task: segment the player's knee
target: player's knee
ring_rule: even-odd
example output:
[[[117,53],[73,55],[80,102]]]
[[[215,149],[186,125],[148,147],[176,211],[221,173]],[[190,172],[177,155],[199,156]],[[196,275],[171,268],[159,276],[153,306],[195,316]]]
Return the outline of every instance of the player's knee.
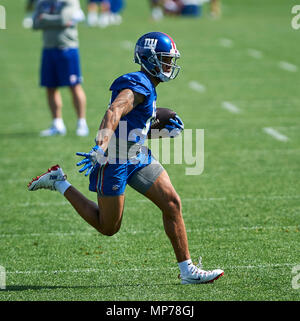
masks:
[[[167,212],[172,213],[181,213],[181,200],[178,194],[174,193],[169,198],[167,202]]]
[[[109,226],[107,227],[106,227],[99,229],[99,232],[104,235],[107,236],[112,236],[114,235],[119,231],[120,227],[121,226]]]

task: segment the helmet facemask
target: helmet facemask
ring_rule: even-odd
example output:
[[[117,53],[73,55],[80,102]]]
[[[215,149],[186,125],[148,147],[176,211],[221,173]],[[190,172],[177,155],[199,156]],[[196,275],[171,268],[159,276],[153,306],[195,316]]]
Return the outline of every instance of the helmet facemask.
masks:
[[[148,61],[154,65],[157,66],[152,70],[151,70],[154,76],[158,77],[162,82],[168,82],[166,81],[172,80],[176,78],[180,70],[180,68],[176,63],[180,56],[179,52],[175,53],[165,53],[167,52],[156,53],[153,49],[152,54],[153,55],[149,57]]]
[[[180,70],[180,66],[176,65],[177,59],[181,58],[180,57],[180,53],[178,51],[175,53],[167,53],[165,52],[157,53],[152,48],[151,52],[152,54],[149,58],[145,57],[140,57],[138,53],[135,54],[139,64],[151,75],[158,78],[163,82],[168,82],[166,81],[172,80],[176,78]],[[171,63],[164,62],[167,58],[171,58]],[[163,69],[169,69],[170,66],[170,71],[166,71]]]

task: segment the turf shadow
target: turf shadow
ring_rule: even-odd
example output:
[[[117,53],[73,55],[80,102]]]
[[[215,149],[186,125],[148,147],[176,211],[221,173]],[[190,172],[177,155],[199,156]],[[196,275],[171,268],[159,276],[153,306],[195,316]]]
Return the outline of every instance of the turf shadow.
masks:
[[[8,139],[25,138],[40,138],[39,133],[37,132],[16,132],[6,133],[0,132],[0,139]]]
[[[162,286],[171,286],[180,285],[179,283],[169,284],[171,283],[168,283],[164,284],[154,284],[150,285],[146,284],[115,284],[109,285],[87,286],[66,286],[60,285],[56,286],[50,285],[17,285],[7,286],[6,289],[0,291],[3,292],[18,292],[30,290],[42,290],[71,289],[90,289],[94,288],[95,289],[110,288],[131,287],[141,287]]]

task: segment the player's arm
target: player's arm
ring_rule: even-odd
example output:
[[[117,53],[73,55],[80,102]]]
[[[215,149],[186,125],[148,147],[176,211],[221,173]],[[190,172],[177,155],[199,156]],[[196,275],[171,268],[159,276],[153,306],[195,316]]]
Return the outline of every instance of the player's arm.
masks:
[[[105,164],[107,160],[105,155],[105,151],[106,151],[111,138],[119,123],[120,119],[131,111],[136,106],[144,101],[145,97],[129,89],[123,89],[116,98],[111,104],[107,110],[101,123],[99,129],[96,139],[96,144],[89,153],[85,153],[77,152],[76,155],[86,157],[78,163],[77,162],[77,166],[84,166],[78,171],[81,173],[86,171],[85,176],[88,176],[96,163]]]
[[[100,125],[98,133],[96,139],[96,144],[100,147],[105,151],[107,149],[110,139],[117,127],[121,118],[127,114],[137,106],[143,102],[145,98],[143,95],[135,92],[130,89],[123,89],[118,95],[113,102],[108,108]]]
[[[86,171],[85,176],[88,176],[91,171],[97,162],[101,164],[106,164],[106,157],[104,152],[106,151],[111,138],[119,123],[120,119],[131,111],[136,106],[144,101],[145,97],[129,89],[123,89],[118,95],[108,108],[100,125],[98,133],[96,139],[96,144],[89,153],[85,153],[77,152],[76,155],[86,157],[78,163],[77,162],[77,166],[84,166],[78,171],[81,173]]]
[[[70,27],[76,24],[78,21],[74,18],[78,16],[78,13],[81,7],[76,6],[76,2],[67,2],[61,10],[60,14],[49,14],[42,11],[42,6],[38,6],[38,10],[35,12],[33,20],[33,29],[48,29],[55,28]]]

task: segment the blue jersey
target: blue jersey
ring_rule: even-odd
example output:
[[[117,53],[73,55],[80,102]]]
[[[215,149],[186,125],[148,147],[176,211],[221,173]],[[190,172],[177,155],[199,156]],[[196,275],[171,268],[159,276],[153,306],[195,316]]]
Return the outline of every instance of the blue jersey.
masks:
[[[156,115],[156,100],[157,96],[155,87],[147,75],[143,72],[139,71],[139,72],[128,73],[116,79],[110,87],[112,94],[111,101],[112,103],[122,89],[130,89],[135,92],[145,96],[144,102],[138,105],[131,111],[128,114],[121,118],[120,123],[115,132],[116,137],[140,144],[143,144],[146,138],[152,122]],[[127,125],[126,138],[124,128],[125,127],[119,128],[125,124]]]

